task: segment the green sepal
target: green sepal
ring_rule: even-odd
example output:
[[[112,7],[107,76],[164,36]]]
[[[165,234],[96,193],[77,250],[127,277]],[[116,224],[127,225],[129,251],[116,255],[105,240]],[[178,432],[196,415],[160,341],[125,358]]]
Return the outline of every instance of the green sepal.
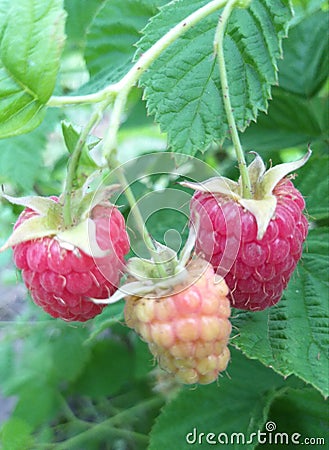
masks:
[[[69,153],[72,154],[75,148],[75,147],[80,135],[79,131],[75,128],[74,129],[73,125],[64,120],[64,121],[61,122],[62,130],[63,135],[66,146]],[[100,138],[99,138],[95,136],[89,135],[87,140],[86,142],[86,146],[89,151],[93,149],[100,141]],[[90,159],[93,161],[91,158]]]
[[[73,183],[73,188],[78,189],[83,186],[88,177],[96,171],[97,171],[101,168],[98,165],[90,155],[89,151],[99,143],[100,139],[93,136],[89,136],[86,143],[83,147],[79,158],[79,162],[76,174]],[[72,155],[78,142],[80,137],[80,133],[70,124],[64,121],[62,123],[62,131],[65,143],[68,150],[71,155]]]
[[[151,249],[150,250],[154,257],[150,260],[134,257],[129,259],[127,266],[127,270],[130,275],[140,281],[151,280],[157,281],[160,277],[159,273],[158,266],[161,265],[168,278],[175,275],[178,264],[178,260],[176,252],[170,248],[161,244],[157,241],[153,241],[154,243],[155,250]]]
[[[109,254],[110,250],[103,251],[98,245],[96,237],[96,223],[89,217],[92,209],[97,205],[110,205],[108,199],[119,185],[112,185],[99,190],[96,192],[89,192],[84,195],[84,188],[75,191],[71,200],[73,213],[79,220],[75,225],[65,230],[63,221],[62,204],[63,199],[61,195],[58,202],[48,197],[31,196],[16,198],[2,193],[2,197],[14,204],[29,208],[37,214],[27,219],[18,226],[0,249],[0,252],[4,251],[11,247],[28,241],[46,237],[53,237],[59,242],[62,247],[72,251],[76,248],[78,248],[88,255],[97,258],[102,258]]]
[[[270,221],[274,216],[277,203],[276,197],[273,195],[271,195],[266,198],[257,200],[251,199],[247,199],[241,198],[239,201],[240,205],[244,207],[247,210],[255,217],[257,225],[257,239],[261,240],[265,233],[267,228]]]
[[[277,199],[273,192],[276,185],[285,177],[290,173],[302,167],[307,161],[312,153],[310,148],[307,153],[299,160],[287,163],[277,165],[265,171],[265,166],[260,156],[256,154],[254,161],[249,165],[248,170],[254,199],[239,198],[239,203],[255,217],[257,224],[257,239],[261,240],[264,235],[271,220],[274,217],[277,203]],[[242,183],[241,179],[239,179],[240,186]]]
[[[136,257],[129,258],[127,265],[127,270],[131,275],[134,278],[140,281],[143,281],[158,278],[158,272],[156,267],[153,261],[148,260]]]
[[[207,193],[220,194],[227,197],[237,200],[241,197],[240,192],[240,187],[239,183],[233,181],[225,177],[213,177],[200,183],[196,182],[190,182],[188,181],[180,182],[181,185],[201,192]]]

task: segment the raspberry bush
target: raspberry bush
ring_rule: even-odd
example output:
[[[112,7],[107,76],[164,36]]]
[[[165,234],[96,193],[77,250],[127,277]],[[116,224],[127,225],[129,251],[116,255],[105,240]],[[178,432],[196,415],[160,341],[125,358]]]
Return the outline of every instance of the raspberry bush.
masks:
[[[192,0],[91,0],[0,0],[0,220],[0,447],[5,450],[52,449],[182,449],[218,446],[237,449],[310,444],[323,449],[329,442],[327,421],[328,361],[328,98],[327,4],[321,0]]]

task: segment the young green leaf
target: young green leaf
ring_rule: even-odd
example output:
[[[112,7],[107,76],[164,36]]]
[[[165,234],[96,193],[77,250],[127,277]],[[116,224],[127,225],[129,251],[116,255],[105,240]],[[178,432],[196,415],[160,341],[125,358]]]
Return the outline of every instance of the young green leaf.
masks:
[[[261,312],[253,313],[247,312],[239,313],[233,323],[239,330],[238,335],[233,342],[239,348],[249,357],[258,359],[265,364],[284,376],[294,374],[315,387],[325,396],[329,396],[328,375],[328,366],[329,362],[326,349],[329,343],[328,322],[329,318],[328,303],[328,289],[329,285],[327,281],[329,229],[316,229],[311,231],[307,240],[307,249],[298,268],[290,282],[282,300],[275,306]]]
[[[156,60],[142,78],[149,113],[154,114],[163,131],[168,133],[169,143],[174,151],[194,155],[198,150],[205,151],[211,142],[224,140],[228,129],[222,98],[217,61],[213,53],[213,42],[216,28],[220,13],[214,13],[195,26],[176,41]],[[251,120],[255,119],[259,110],[266,110],[272,84],[277,83],[277,60],[281,55],[281,38],[285,36],[291,13],[287,1],[253,0],[248,9],[238,9],[234,10],[228,24],[224,41],[224,47],[231,101],[237,126],[241,130],[245,129]],[[167,31],[190,13],[203,6],[205,2],[200,0],[184,0],[167,4],[146,26],[143,37],[138,44],[139,49],[138,54],[144,52]]]
[[[62,0],[28,0],[23,2],[19,0],[11,0],[5,13],[1,8],[0,15],[1,20],[0,31],[0,96],[1,100],[0,113],[0,138],[26,133],[38,126],[44,118],[45,112],[45,106],[53,91],[59,67],[59,62],[64,40],[64,28],[65,16]]]
[[[75,180],[73,184],[73,188],[78,188],[82,187],[88,176],[95,172],[99,168],[95,161],[92,158],[89,153],[92,148],[96,146],[99,141],[97,137],[90,136],[87,141],[82,150],[79,160],[77,171],[75,175]],[[62,121],[62,130],[65,143],[68,150],[70,154],[72,154],[79,139],[80,134],[72,125]]]

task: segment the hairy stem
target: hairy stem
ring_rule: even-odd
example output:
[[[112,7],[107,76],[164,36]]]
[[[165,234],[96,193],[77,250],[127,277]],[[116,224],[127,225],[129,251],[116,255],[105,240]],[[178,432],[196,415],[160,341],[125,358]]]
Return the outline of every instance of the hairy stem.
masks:
[[[115,172],[130,206],[130,210],[133,216],[138,230],[155,264],[160,278],[167,278],[168,276],[166,271],[161,262],[157,260],[158,256],[157,249],[154,242],[151,237],[150,233],[148,231],[142,215],[139,208],[135,197],[127,179],[124,172],[123,168],[117,160],[115,156],[115,150],[114,148],[109,156],[109,166],[112,170],[115,169]]]
[[[82,131],[80,135],[74,150],[71,156],[69,161],[65,185],[64,192],[64,198],[63,215],[64,223],[65,227],[70,227],[72,224],[71,201],[72,194],[74,181],[82,150],[90,133],[94,127],[101,119],[104,111],[110,103],[111,99],[106,100],[98,108],[91,116],[88,122],[85,127]]]
[[[224,39],[225,29],[229,18],[233,10],[237,5],[242,6],[248,6],[249,1],[245,2],[245,5],[241,5],[241,1],[237,0],[229,0],[226,5],[220,17],[216,31],[214,42],[214,49],[217,56],[218,63],[223,96],[223,101],[228,122],[230,132],[237,158],[242,182],[242,196],[245,198],[252,198],[252,190],[244,154],[239,137],[231,103],[229,89],[227,74],[224,55]]]

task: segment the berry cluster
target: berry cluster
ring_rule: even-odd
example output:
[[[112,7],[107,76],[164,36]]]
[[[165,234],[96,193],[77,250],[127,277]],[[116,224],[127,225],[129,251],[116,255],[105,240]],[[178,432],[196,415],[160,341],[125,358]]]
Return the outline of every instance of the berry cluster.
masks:
[[[183,383],[211,384],[225,370],[231,356],[227,346],[231,331],[230,306],[256,311],[272,306],[279,301],[302,253],[302,246],[308,232],[308,223],[303,213],[305,205],[304,199],[286,175],[306,162],[309,155],[294,163],[283,164],[265,171],[265,165],[258,155],[248,168],[252,190],[249,197],[244,197],[241,181],[236,182],[220,177],[201,183],[181,183],[197,191],[191,199],[191,224],[197,224],[195,232],[193,227],[179,259],[173,250],[154,242],[156,258],[148,261],[133,257],[126,263],[124,258],[130,247],[124,219],[119,210],[106,199],[109,191],[100,192],[97,205],[90,206],[90,202],[77,200],[73,224],[66,228],[63,218],[63,206],[58,198],[31,197],[18,201],[26,206],[15,225],[13,233],[1,250],[13,247],[15,264],[22,272],[22,276],[34,302],[55,318],[83,322],[99,314],[106,304],[125,298],[124,316],[127,325],[136,331],[146,343],[161,367]],[[123,270],[131,275],[119,291],[118,287]]]

